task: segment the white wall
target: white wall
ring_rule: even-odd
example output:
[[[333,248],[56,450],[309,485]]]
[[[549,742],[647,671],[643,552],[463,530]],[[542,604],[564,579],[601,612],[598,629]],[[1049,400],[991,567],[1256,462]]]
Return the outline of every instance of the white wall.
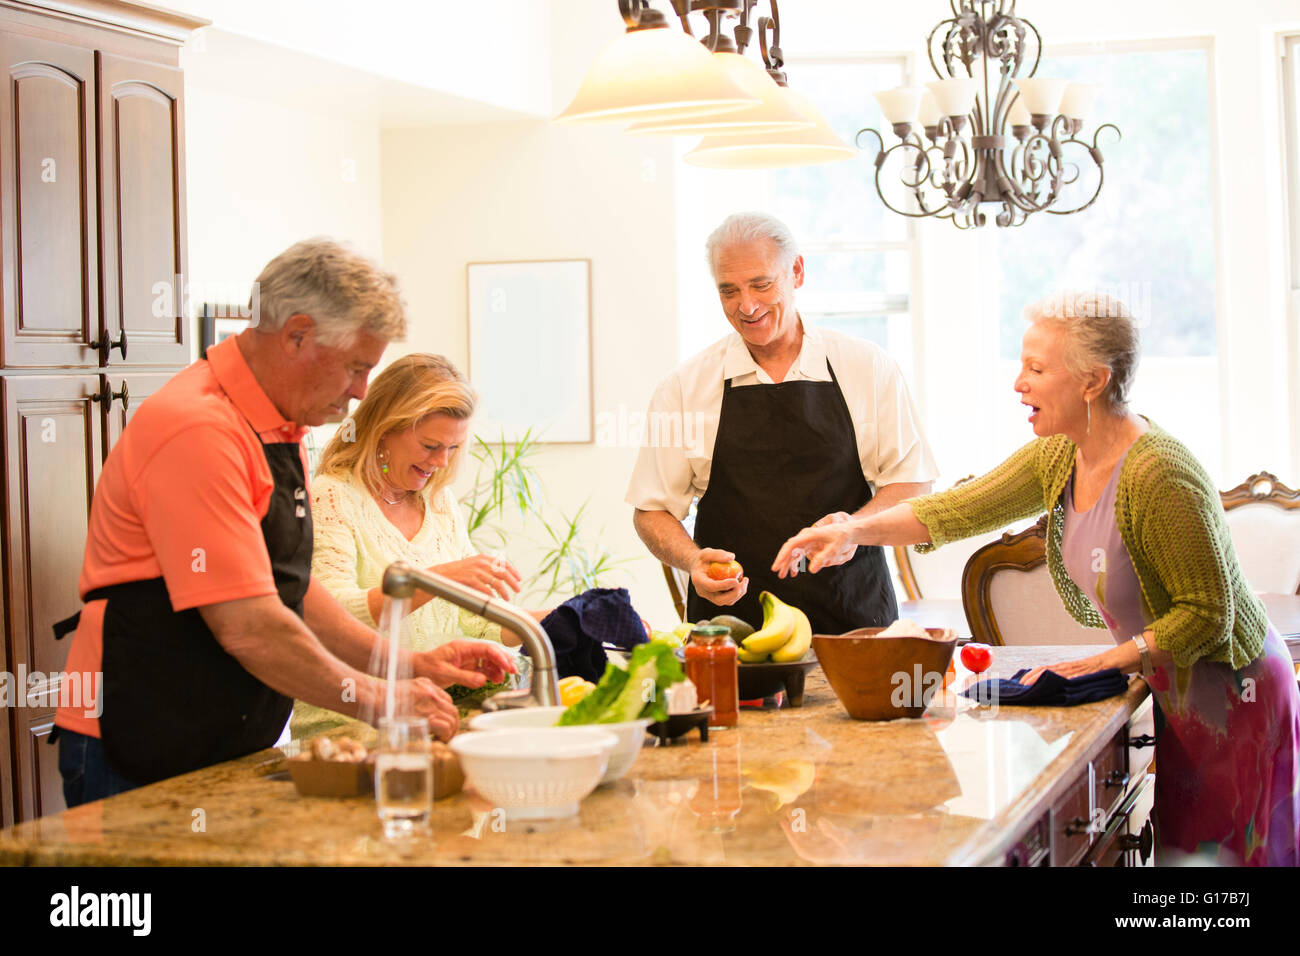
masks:
[[[204,300],[245,305],[251,284],[267,261],[297,240],[323,234],[349,243],[366,255],[382,259],[382,234],[380,218],[379,122],[331,114],[325,102],[319,110],[299,110],[277,103],[271,95],[256,99],[226,94],[221,83],[222,64],[206,64],[187,70],[185,103],[187,198],[191,300],[195,308]]]
[[[414,85],[470,98],[492,105],[545,116],[550,107],[549,46],[547,42],[550,3],[545,0],[373,0],[361,4],[350,0],[171,0],[163,5],[213,21],[213,27]]]
[[[592,261],[594,410],[597,418],[644,411],[654,385],[676,364],[676,284],[671,143],[633,138],[608,129],[558,126],[537,121],[483,126],[389,130],[382,135],[383,241],[387,262],[402,278],[414,329],[405,349],[444,353],[464,369],[467,356],[466,263],[475,261],[586,258]],[[674,617],[659,564],[643,548],[631,525],[632,509],[622,501],[637,450],[625,440],[611,446],[570,444],[546,447],[536,462],[552,501],[569,515],[590,497],[585,526],[588,538],[633,561],[611,577],[611,584],[629,586],[637,610],[661,627]],[[558,110],[576,88],[594,52],[622,29],[613,4],[581,0],[596,15],[580,24],[557,16],[554,45]],[[535,552],[519,544],[507,553],[526,575],[536,568]],[[570,0],[562,6],[567,15],[581,4]]]

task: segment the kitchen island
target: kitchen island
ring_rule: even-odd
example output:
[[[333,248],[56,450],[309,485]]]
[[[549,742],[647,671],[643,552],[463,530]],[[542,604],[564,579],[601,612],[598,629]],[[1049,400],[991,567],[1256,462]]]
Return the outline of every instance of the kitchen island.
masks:
[[[338,799],[300,797],[284,772],[281,751],[268,750],[0,831],[0,865],[382,865],[621,864],[792,865],[818,864],[954,865],[1113,862],[1123,846],[1126,862],[1137,862],[1151,790],[1144,769],[1152,750],[1127,746],[1151,715],[1148,691],[1138,678],[1118,698],[1070,708],[980,707],[946,689],[921,719],[876,723],[851,720],[817,668],[809,672],[802,708],[742,709],[739,727],[669,745],[645,747],[624,779],[593,792],[570,821],[514,822],[469,791],[435,802],[431,836],[395,843],[383,839],[372,798]],[[1020,667],[1095,653],[1100,647],[995,648],[993,675],[1009,676]],[[957,684],[969,678],[959,666]]]

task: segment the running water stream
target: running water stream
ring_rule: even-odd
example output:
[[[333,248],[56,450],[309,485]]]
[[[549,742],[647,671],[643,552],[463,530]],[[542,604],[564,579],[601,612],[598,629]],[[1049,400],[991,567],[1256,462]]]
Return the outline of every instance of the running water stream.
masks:
[[[379,634],[387,639],[386,696],[384,716],[390,720],[397,715],[396,691],[398,681],[404,676],[398,670],[408,670],[408,668],[399,668],[400,650],[400,639],[402,622],[407,613],[409,599],[404,597],[397,598],[385,597],[381,613]]]

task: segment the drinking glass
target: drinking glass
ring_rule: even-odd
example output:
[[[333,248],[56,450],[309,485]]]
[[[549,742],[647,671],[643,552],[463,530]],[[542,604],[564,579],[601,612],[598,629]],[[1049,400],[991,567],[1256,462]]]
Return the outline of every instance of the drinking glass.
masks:
[[[432,755],[427,718],[418,717],[399,717],[379,719],[379,739],[375,767],[375,789],[378,812],[386,838],[395,839],[429,833],[433,798],[433,776]]]

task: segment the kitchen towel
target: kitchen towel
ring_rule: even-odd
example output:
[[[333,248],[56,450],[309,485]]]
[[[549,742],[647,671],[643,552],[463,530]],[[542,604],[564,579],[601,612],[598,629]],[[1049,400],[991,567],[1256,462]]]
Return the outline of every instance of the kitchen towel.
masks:
[[[1112,668],[1070,679],[1049,670],[1045,672],[1031,685],[1022,684],[1018,680],[1028,672],[1027,668],[1016,672],[1011,679],[995,679],[982,681],[963,691],[963,695],[973,699],[982,704],[1001,704],[1031,706],[1069,706],[1106,699],[1122,693],[1128,686],[1128,678],[1117,669]]]
[[[648,640],[643,621],[631,604],[627,588],[595,588],[567,600],[544,618],[541,623],[555,649],[559,678],[577,675],[589,681],[598,682],[605,670],[608,659],[601,646],[604,641],[627,650]]]

